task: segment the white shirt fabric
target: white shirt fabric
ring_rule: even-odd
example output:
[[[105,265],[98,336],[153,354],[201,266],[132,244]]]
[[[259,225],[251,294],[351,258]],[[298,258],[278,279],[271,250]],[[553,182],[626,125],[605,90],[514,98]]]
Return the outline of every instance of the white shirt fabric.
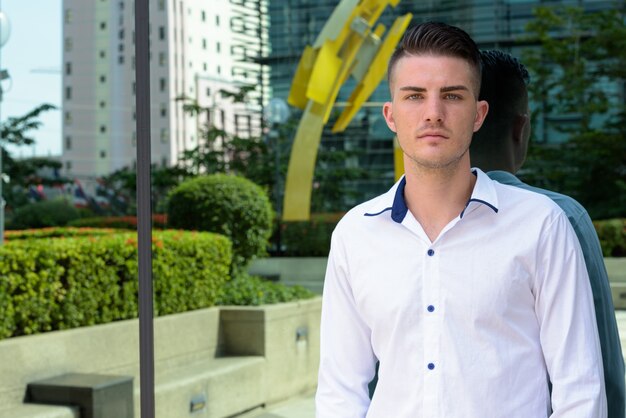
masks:
[[[541,418],[545,417],[592,418],[607,417],[601,356],[591,292],[581,250],[567,217],[548,197],[492,181],[480,169],[472,169],[478,180],[465,210],[442,230],[432,243],[406,206],[403,195],[405,181],[403,177],[389,192],[352,209],[340,222],[333,233],[323,295],[320,366],[316,404],[317,418]],[[367,386],[374,376],[377,359],[380,363],[377,387],[370,403]],[[547,381],[553,384],[551,397]]]

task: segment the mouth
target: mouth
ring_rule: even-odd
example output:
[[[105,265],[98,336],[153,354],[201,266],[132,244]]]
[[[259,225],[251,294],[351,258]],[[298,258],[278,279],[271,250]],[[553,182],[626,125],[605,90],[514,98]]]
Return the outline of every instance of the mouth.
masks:
[[[419,139],[448,139],[448,136],[443,133],[439,131],[429,131],[421,133],[416,137]]]

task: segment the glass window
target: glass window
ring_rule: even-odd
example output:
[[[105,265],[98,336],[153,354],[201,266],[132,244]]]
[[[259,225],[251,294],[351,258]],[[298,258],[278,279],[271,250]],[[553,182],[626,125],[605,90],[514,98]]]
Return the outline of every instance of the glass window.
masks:
[[[69,86],[67,86],[65,90],[65,99],[70,100],[72,97],[72,88]]]
[[[72,146],[71,135],[70,137],[69,135],[65,137],[65,149],[67,150],[71,150]]]
[[[71,62],[66,62],[65,69],[65,74],[67,75],[71,75],[72,71],[72,67]]]
[[[71,23],[72,21],[72,10],[70,9],[66,9],[64,15],[64,23],[67,24]]]
[[[73,43],[72,38],[67,37],[64,41],[64,47],[66,52],[67,52],[71,51],[73,47]]]

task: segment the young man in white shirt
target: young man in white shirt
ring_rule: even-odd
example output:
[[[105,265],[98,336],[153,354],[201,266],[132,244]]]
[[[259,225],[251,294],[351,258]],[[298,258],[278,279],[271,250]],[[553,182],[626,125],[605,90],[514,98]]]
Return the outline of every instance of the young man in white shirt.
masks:
[[[409,29],[391,59],[388,72],[391,99],[382,109],[389,128],[395,132],[404,154],[405,176],[386,193],[354,208],[340,221],[333,235],[324,290],[321,332],[321,357],[316,405],[318,418],[473,418],[541,418],[545,417],[596,418],[607,417],[602,365],[590,287],[580,247],[566,216],[548,197],[493,182],[480,169],[471,169],[468,149],[474,132],[479,129],[488,111],[488,103],[478,100],[481,79],[479,50],[469,36],[457,27],[429,22]],[[370,402],[367,385],[373,377],[376,361],[380,362],[376,391]]]

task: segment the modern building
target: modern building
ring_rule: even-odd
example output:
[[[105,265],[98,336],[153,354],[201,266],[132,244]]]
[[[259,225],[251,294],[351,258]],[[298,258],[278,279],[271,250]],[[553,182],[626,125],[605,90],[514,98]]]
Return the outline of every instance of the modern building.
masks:
[[[473,36],[481,49],[498,48],[521,57],[521,49],[533,46],[524,40],[525,26],[533,17],[533,8],[542,5],[559,5],[580,6],[590,11],[613,9],[616,2],[606,0],[558,1],[545,2],[537,0],[442,0],[435,1],[401,0],[395,8],[388,7],[379,20],[389,28],[395,17],[411,12],[413,16],[412,24],[430,20],[441,21],[461,27]],[[356,180],[344,181],[344,190],[352,193],[335,210],[342,209],[386,191],[393,182],[393,134],[388,130],[381,113],[381,104],[388,99],[387,82],[383,81],[344,133],[332,134],[329,129],[324,131],[319,152],[331,149],[347,150],[355,155],[344,164],[364,168],[368,175]],[[287,98],[291,81],[296,69],[299,58],[306,45],[313,45],[317,36],[338,2],[334,0],[270,0],[269,7],[271,53],[266,61],[270,67],[271,92],[274,97]],[[533,128],[536,136],[544,142],[560,142],[564,136],[554,129],[554,125],[566,123],[566,117],[552,115],[544,117]],[[341,110],[341,102],[346,100],[354,85],[348,83],[339,94],[337,111]],[[624,86],[607,86],[607,88],[619,91]],[[332,126],[332,119],[327,125]]]
[[[167,165],[176,163],[182,151],[195,148],[203,140],[201,133],[208,121],[217,127],[243,137],[259,134],[263,99],[266,95],[267,75],[256,58],[267,49],[266,14],[262,0],[150,0],[151,19],[150,28],[151,109],[150,110],[152,163]],[[65,174],[86,181],[135,164],[137,139],[135,99],[134,2],[130,0],[63,0],[63,165]],[[235,92],[243,85],[257,86],[248,96],[245,103],[235,103],[221,94],[221,90]],[[203,111],[194,115],[183,111],[183,96],[203,107]]]

